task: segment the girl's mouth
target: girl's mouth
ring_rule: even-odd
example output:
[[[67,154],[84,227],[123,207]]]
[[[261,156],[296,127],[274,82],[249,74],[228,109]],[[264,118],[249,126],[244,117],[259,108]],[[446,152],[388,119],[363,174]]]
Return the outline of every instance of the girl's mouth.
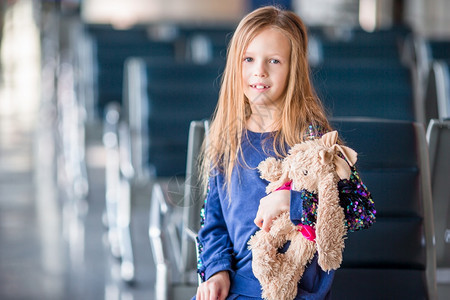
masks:
[[[271,87],[267,85],[258,84],[254,84],[249,86],[256,89],[267,89]]]

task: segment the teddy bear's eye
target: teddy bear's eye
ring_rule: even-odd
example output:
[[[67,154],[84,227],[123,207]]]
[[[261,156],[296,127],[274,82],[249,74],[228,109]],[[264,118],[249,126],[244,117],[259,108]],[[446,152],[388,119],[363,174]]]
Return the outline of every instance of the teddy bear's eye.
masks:
[[[303,175],[307,176],[308,174],[308,170],[303,170]]]

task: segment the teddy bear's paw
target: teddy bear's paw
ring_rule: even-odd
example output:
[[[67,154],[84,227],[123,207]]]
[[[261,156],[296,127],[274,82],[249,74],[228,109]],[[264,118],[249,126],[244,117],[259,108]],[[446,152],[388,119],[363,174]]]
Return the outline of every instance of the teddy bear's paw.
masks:
[[[280,237],[283,237],[289,234],[296,229],[295,228],[295,227],[291,221],[289,212],[285,212],[281,214],[273,221],[273,222],[269,232],[273,239],[277,239],[280,240]],[[281,238],[282,241],[285,238]]]
[[[327,271],[335,270],[339,268],[342,262],[342,252],[336,251],[330,251],[325,253],[321,251],[319,251],[318,259],[318,263],[322,270]]]
[[[297,293],[297,283],[295,282],[291,282],[288,284],[281,284],[282,288],[271,288],[263,290],[262,294],[262,298],[266,300],[293,300],[295,297]],[[273,283],[271,287],[275,286]]]

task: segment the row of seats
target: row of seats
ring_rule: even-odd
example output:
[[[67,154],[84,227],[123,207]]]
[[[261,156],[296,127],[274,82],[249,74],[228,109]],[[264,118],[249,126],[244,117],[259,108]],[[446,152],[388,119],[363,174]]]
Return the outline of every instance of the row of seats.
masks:
[[[436,242],[436,261],[438,270],[450,269],[450,225],[449,221],[450,209],[450,189],[448,183],[448,175],[450,171],[450,162],[448,149],[450,149],[450,119],[442,120],[432,119],[429,124],[427,130],[427,139],[429,146],[431,177],[435,226]]]
[[[437,267],[443,270],[449,266],[448,259],[444,254],[448,252],[449,237],[448,208],[450,190],[442,182],[446,181],[450,172],[446,158],[442,153],[448,152],[446,137],[450,113],[449,78],[450,44],[449,40],[424,39],[402,29],[388,32],[379,32],[374,35],[380,38],[364,39],[359,31],[355,33],[360,36],[355,41],[351,37],[326,42],[325,52],[328,54],[321,64],[325,70],[325,75],[321,75],[320,70],[316,86],[322,99],[327,106],[332,108],[333,116],[374,116],[384,118],[417,121],[427,129],[427,141],[429,145],[432,176],[433,199],[435,216],[434,223],[436,230],[436,245],[438,250]],[[356,65],[349,71],[343,66],[338,71],[332,72],[327,70],[327,60],[332,65],[338,56],[344,62],[340,65]],[[336,53],[330,50],[329,44],[338,45]],[[346,53],[354,58],[345,63]],[[345,104],[354,107],[349,111],[344,111],[343,107],[350,109]],[[340,96],[342,89],[349,94]],[[355,48],[348,52],[349,44]],[[350,85],[350,89],[341,88]],[[358,98],[361,102],[353,103]],[[331,78],[332,84],[327,83]],[[365,55],[365,59],[360,58]]]
[[[387,29],[380,29],[371,33],[359,28],[342,28],[336,27],[332,28],[314,27],[310,28],[310,40],[314,40],[318,39],[321,44],[320,50],[321,54],[321,59],[330,60],[338,60],[342,58],[368,58],[395,61],[402,59],[403,54],[404,40],[407,35],[411,33],[411,29],[405,26],[398,26]]]
[[[408,47],[405,47],[405,56],[409,57],[410,66],[412,70],[418,97],[416,101],[418,106],[418,120],[427,126],[430,120],[434,118],[438,118],[438,105],[436,96],[432,95],[438,90],[442,90],[434,85],[442,83],[436,81],[440,81],[440,76],[435,74],[442,72],[441,66],[450,63],[450,42],[446,40],[427,39],[416,35],[411,34],[407,39]]]
[[[131,231],[134,204],[132,199],[136,181],[142,185],[151,182],[150,178],[173,175],[183,176],[186,159],[187,128],[191,119],[209,117],[214,109],[220,81],[219,77],[223,64],[231,27],[199,28],[194,25],[168,26],[164,25],[138,26],[125,30],[117,30],[109,25],[71,24],[67,40],[71,43],[64,48],[73,68],[72,76],[73,90],[70,94],[76,99],[77,104],[69,106],[65,96],[57,105],[63,114],[59,114],[60,123],[69,125],[61,129],[61,139],[67,140],[60,151],[65,172],[73,177],[65,179],[69,183],[62,188],[77,199],[73,201],[76,212],[85,211],[85,196],[88,191],[86,170],[82,168],[85,164],[84,152],[80,151],[79,142],[87,134],[86,127],[101,121],[103,125],[103,143],[106,151],[105,196],[105,212],[103,221],[107,228],[109,245],[112,255],[120,260],[121,279],[128,283],[134,282],[136,275],[135,251]],[[153,105],[149,105],[147,90],[151,91]],[[202,80],[197,75],[204,74],[203,67],[209,70]],[[78,169],[85,172],[78,181]],[[173,121],[169,127],[164,123],[167,119]],[[173,116],[183,107],[177,118]],[[75,125],[72,115],[78,117]],[[146,60],[152,67],[148,69]],[[174,98],[178,102],[171,104]],[[187,73],[182,73],[183,66]]]
[[[88,25],[85,30],[92,44],[94,51],[96,69],[92,75],[94,86],[96,90],[96,115],[102,117],[107,104],[113,102],[122,103],[123,85],[123,76],[125,60],[130,57],[150,57],[158,59],[169,59],[183,62],[187,61],[204,63],[214,58],[225,56],[227,35],[233,30],[225,26],[208,29],[184,26],[178,27],[160,27],[156,26],[152,27],[139,26],[124,30],[118,30],[106,25]]]
[[[152,186],[155,182],[185,182],[185,174],[189,126],[192,119],[208,119],[213,113],[218,96],[220,75],[224,66],[223,60],[216,60],[203,64],[195,64],[191,62],[179,62],[172,60],[136,57],[131,57],[126,60],[124,68],[125,72],[124,83],[124,101],[120,108],[115,104],[106,108],[107,115],[116,113],[117,117],[111,121],[107,119],[105,136],[116,136],[118,147],[112,150],[118,153],[114,156],[119,158],[119,163],[114,158],[106,165],[107,179],[106,183],[108,196],[108,187],[127,186],[123,194],[114,193],[117,199],[108,199],[116,203],[125,202],[126,210],[118,209],[120,205],[110,206],[113,211],[110,215],[116,215],[118,219],[129,219],[133,200],[129,188],[135,184]],[[127,253],[119,253],[121,257],[132,257],[132,246],[129,222],[121,230],[123,234],[109,234],[113,238],[109,244],[118,244],[117,249],[124,249]],[[124,271],[124,280],[129,281],[134,280]],[[127,263],[122,258],[122,264],[133,265],[131,258]],[[108,226],[112,231],[117,230],[117,226]],[[171,199],[172,204],[180,201]],[[164,276],[162,272],[156,276]],[[112,224],[117,223],[112,220]]]
[[[417,120],[415,105],[415,91],[413,87],[411,69],[404,63],[403,50],[405,38],[410,29],[403,27],[399,27],[388,30],[381,30],[371,33],[366,32],[360,29],[352,30],[344,30],[332,32],[316,28],[311,31],[311,38],[314,42],[314,48],[319,54],[312,63],[312,76],[313,82],[319,96],[328,110],[331,117],[340,117],[359,116],[412,121]]]
[[[410,71],[398,61],[393,62],[375,59],[349,59],[344,58],[338,61],[325,62],[312,69],[313,82],[319,96],[330,113],[333,117],[358,116],[415,121],[414,100]]]
[[[416,38],[414,42],[416,53],[417,67],[417,76],[421,78],[423,90],[422,97],[422,101],[424,109],[425,121],[427,128],[427,140],[429,147],[431,177],[436,238],[436,258],[438,274],[438,284],[448,284],[448,277],[450,265],[450,225],[449,221],[450,211],[450,189],[448,183],[448,176],[450,173],[450,158],[449,154],[450,128],[450,40]]]
[[[141,171],[140,175],[146,172],[147,176],[166,177],[184,173],[186,162],[185,154],[188,137],[189,122],[194,119],[209,118],[214,110],[217,101],[220,81],[220,75],[224,67],[224,63],[221,59],[202,64],[197,64],[190,62],[184,63],[171,60],[160,60],[140,58],[130,58],[125,64],[125,79],[129,85],[125,86],[124,95],[125,100],[123,118],[129,128],[132,139],[143,138],[137,144],[145,145],[145,149],[134,149],[132,164]],[[142,158],[137,154],[142,152]]]
[[[419,95],[414,83],[414,75],[409,58],[405,56],[406,38],[411,32],[406,27],[367,34],[359,30],[341,33],[336,37],[329,38],[322,32],[315,33],[321,38],[318,43],[323,55],[313,66],[313,79],[319,95],[333,117],[339,117],[333,123],[348,144],[359,152],[358,166],[362,177],[372,194],[377,208],[377,221],[371,229],[363,233],[350,234],[346,243],[343,267],[337,271],[333,289],[333,297],[346,299],[357,297],[348,294],[359,295],[364,294],[364,298],[377,299],[388,297],[406,299],[436,299],[436,268],[434,242],[434,229],[428,158],[423,125],[420,121]],[[356,283],[349,294],[349,282]],[[356,121],[358,117],[371,118]]]
[[[192,295],[197,283],[192,242],[188,235],[195,235],[203,193],[198,188],[192,168],[196,163],[198,148],[203,138],[205,122],[192,122],[192,139],[188,140],[189,121],[208,119],[215,108],[223,63],[223,47],[230,36],[222,31],[213,37],[212,41],[222,41],[212,48],[215,59],[198,60],[199,64],[181,59],[176,45],[151,57],[153,51],[130,39],[148,37],[148,31],[138,31],[135,38],[132,34],[110,32],[97,40],[96,61],[98,65],[98,109],[105,118],[104,140],[108,155],[106,177],[106,205],[109,235],[113,253],[122,259],[122,278],[128,282],[133,282],[135,265],[130,230],[133,203],[132,194],[133,185],[151,185],[152,189],[149,229],[153,257],[158,269],[155,290],[157,299],[185,299],[188,290]],[[317,33],[317,59],[312,66],[313,83],[333,120],[333,125],[341,132],[344,140],[360,154],[359,166],[363,179],[373,194],[378,213],[378,222],[368,232],[351,234],[348,239],[343,268],[337,272],[333,293],[348,299],[348,282],[355,282],[358,296],[375,290],[374,299],[383,298],[388,277],[390,294],[402,298],[435,298],[435,266],[432,216],[428,164],[423,127],[417,123],[415,97],[410,70],[401,59],[404,31],[367,33],[357,30],[340,40]],[[201,39],[189,39],[203,45],[205,36],[190,32]],[[126,41],[117,46],[108,43],[121,37]],[[417,290],[409,289],[411,283],[417,286]],[[191,181],[187,186],[178,182]],[[136,50],[141,47],[147,51]]]
[[[347,238],[342,268],[336,272],[333,288],[333,297],[340,299],[355,299],[363,294],[365,299],[433,299],[436,293],[434,244],[433,239],[432,206],[428,160],[424,129],[419,123],[407,121],[343,120],[335,120],[333,124],[339,131],[345,142],[358,152],[358,167],[361,177],[371,192],[377,209],[377,219],[373,227],[364,232],[350,233]],[[349,290],[349,283],[353,284]]]
[[[436,255],[438,272],[444,272],[450,268],[450,225],[449,221],[450,211],[450,189],[448,183],[448,175],[450,172],[450,158],[448,150],[450,146],[450,41],[429,41],[427,49],[429,50],[430,66],[428,74],[424,98],[425,98],[425,112],[428,120],[427,133],[427,139],[429,146],[431,172],[434,207],[436,239]]]
[[[220,74],[224,60],[228,35],[233,30],[229,27],[201,28],[186,25],[178,26],[165,25],[139,26],[124,30],[119,30],[107,25],[85,24],[83,38],[87,45],[82,52],[92,54],[83,60],[87,76],[92,79],[85,84],[84,90],[94,90],[93,100],[87,113],[91,120],[104,120],[103,140],[107,151],[106,162],[106,201],[105,224],[108,229],[108,238],[112,254],[120,259],[121,277],[125,282],[132,283],[135,279],[135,260],[131,230],[131,224],[133,208],[133,186],[137,183],[145,185],[157,177],[183,176],[186,162],[186,147],[189,122],[193,119],[209,117],[213,111],[218,92],[218,82],[214,81]]]

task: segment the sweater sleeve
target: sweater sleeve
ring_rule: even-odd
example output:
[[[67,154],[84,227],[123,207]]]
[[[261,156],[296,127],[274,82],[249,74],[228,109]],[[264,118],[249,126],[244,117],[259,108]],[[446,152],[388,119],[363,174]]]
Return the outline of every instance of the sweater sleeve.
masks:
[[[301,222],[301,220],[303,212],[303,201],[301,196],[301,192],[291,190],[290,207],[290,216],[291,222],[295,225],[299,225]]]
[[[376,210],[375,209],[374,202],[370,193],[362,181],[356,168],[352,166],[351,171],[350,179],[340,180],[338,184],[340,203],[344,210],[347,228],[351,232],[369,228],[375,221]]]
[[[232,253],[232,246],[223,215],[221,203],[219,197],[217,182],[217,176],[213,176],[209,179],[208,186],[208,191],[202,211],[202,225],[197,238],[199,254],[198,268],[198,272],[203,281],[208,280],[211,276],[220,271],[228,270],[231,271]]]

